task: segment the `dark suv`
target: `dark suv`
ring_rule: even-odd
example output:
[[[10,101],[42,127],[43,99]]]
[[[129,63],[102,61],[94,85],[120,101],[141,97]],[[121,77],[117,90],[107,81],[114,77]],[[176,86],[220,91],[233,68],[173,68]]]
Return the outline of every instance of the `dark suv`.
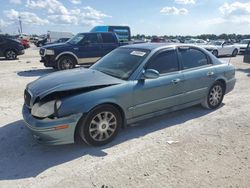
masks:
[[[4,57],[9,60],[13,60],[17,58],[18,55],[20,55],[24,54],[24,47],[21,43],[20,41],[13,39],[2,36],[0,36],[0,57]]]
[[[92,64],[96,62],[100,58],[107,54],[114,49],[120,46],[118,39],[115,33],[107,32],[104,33],[100,32],[96,32],[94,33],[80,33],[75,36],[69,40],[65,43],[53,44],[44,46],[40,49],[41,61],[47,67],[52,67],[61,70],[74,68],[76,64]]]

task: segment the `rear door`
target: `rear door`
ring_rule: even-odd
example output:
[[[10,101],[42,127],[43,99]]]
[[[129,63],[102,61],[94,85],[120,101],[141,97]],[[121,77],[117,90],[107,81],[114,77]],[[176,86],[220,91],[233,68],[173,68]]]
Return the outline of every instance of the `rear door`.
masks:
[[[101,33],[100,36],[101,36],[102,48],[102,56],[104,56],[113,50],[118,47],[118,41],[116,37],[113,33]]]
[[[97,61],[101,56],[102,58],[102,47],[99,39],[97,33],[90,33],[88,34],[83,34],[85,35],[83,39],[74,47],[73,48],[78,58],[78,60],[80,64],[89,63],[93,63]]]
[[[160,73],[160,77],[155,79],[151,79],[139,80],[138,81],[134,88],[134,98],[133,96],[134,102],[133,101],[134,116],[136,117],[152,113],[166,109],[182,103],[181,95],[183,91],[183,76],[179,69],[179,65],[176,50],[172,49],[173,50],[165,50],[155,55],[149,62],[144,69],[152,69],[156,70]]]
[[[246,63],[250,63],[250,42],[249,42],[244,54],[244,60],[242,60]]]
[[[194,102],[198,100],[204,99],[207,93],[209,87],[211,86],[215,79],[215,71],[214,67],[211,63],[211,59],[204,52],[197,48],[193,47],[179,47],[178,49],[179,59],[181,60],[184,79],[184,98],[183,96],[184,103]]]

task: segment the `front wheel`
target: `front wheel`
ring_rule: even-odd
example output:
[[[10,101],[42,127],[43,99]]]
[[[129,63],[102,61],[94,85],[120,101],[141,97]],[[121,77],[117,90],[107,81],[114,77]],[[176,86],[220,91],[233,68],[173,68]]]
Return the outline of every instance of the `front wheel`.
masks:
[[[202,106],[208,109],[214,109],[218,108],[221,104],[223,100],[225,91],[224,87],[222,83],[217,81],[218,82],[215,82],[211,88],[210,88],[206,98],[202,104]]]
[[[110,142],[115,138],[119,131],[121,127],[122,122],[122,118],[120,113],[114,106],[110,105],[103,105],[96,108],[90,112],[87,116],[85,121],[81,120],[80,123],[79,134],[82,140],[86,142],[87,144],[95,146],[101,146],[106,144]]]
[[[17,58],[17,53],[13,50],[7,50],[5,53],[5,58],[9,60],[13,60]]]
[[[64,56],[60,58],[59,59],[57,63],[57,69],[60,70],[65,70],[74,68],[76,63],[75,64],[75,59],[69,56]]]
[[[238,53],[238,51],[239,50],[235,49],[234,50],[232,53],[232,57],[236,57]]]

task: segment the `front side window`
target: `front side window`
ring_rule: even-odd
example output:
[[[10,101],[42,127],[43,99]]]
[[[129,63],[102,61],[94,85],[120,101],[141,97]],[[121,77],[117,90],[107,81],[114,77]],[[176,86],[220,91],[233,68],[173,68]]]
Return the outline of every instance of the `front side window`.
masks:
[[[165,51],[160,53],[148,64],[146,68],[148,69],[152,69],[156,70],[161,74],[169,73],[172,72],[177,71],[179,70],[179,66],[176,51],[174,50],[168,50],[170,51]]]
[[[187,69],[192,68],[203,66],[209,64],[208,58],[206,54],[201,51],[197,49],[191,48],[179,48],[179,52],[182,59],[183,65],[183,69]]]
[[[77,34],[77,35],[71,38],[68,42],[68,43],[73,44],[77,44],[84,39],[85,35],[83,34]]]

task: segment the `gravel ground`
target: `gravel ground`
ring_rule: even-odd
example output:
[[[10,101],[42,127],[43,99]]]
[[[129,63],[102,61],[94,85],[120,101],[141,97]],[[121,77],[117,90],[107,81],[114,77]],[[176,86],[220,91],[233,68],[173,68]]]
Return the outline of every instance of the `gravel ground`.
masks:
[[[250,89],[249,85],[250,75],[250,64],[242,63],[242,55],[235,58],[221,58],[234,64],[237,70],[236,74],[237,82],[235,89],[225,97],[223,105],[215,111],[206,110],[198,106],[193,107],[145,121],[121,131],[119,135],[111,144],[98,148],[76,144],[50,147],[37,144],[26,129],[23,122],[21,112],[23,101],[23,92],[26,84],[45,74],[52,72],[54,70],[44,68],[39,61],[38,51],[35,47],[27,50],[25,55],[14,61],[0,60],[0,111],[0,187],[80,187],[87,188],[96,187],[100,188],[135,187],[236,187],[250,187]]]

